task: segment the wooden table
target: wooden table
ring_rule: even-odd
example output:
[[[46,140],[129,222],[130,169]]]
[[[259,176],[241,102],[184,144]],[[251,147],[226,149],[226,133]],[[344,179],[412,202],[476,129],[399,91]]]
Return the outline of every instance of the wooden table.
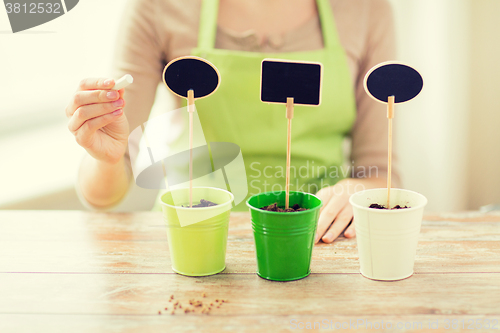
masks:
[[[425,216],[418,248],[414,274],[411,278],[396,282],[377,282],[361,277],[359,270],[356,240],[341,238],[333,244],[320,244],[314,248],[311,275],[303,280],[282,283],[264,280],[257,276],[253,239],[248,213],[232,213],[231,218],[225,272],[214,276],[195,278],[178,275],[171,271],[166,234],[161,214],[152,211],[130,214],[69,211],[0,211],[0,332],[74,332],[81,331],[144,332],[153,331],[172,332],[195,331],[222,332],[257,331],[261,332],[304,331],[308,324],[324,331],[347,328],[370,332],[392,327],[394,332],[406,325],[407,331],[428,332],[430,327],[439,327],[432,332],[455,332],[478,326],[474,331],[500,331],[500,214],[461,213]],[[218,308],[214,307],[210,314],[188,313],[178,310],[172,316],[170,294],[186,308],[191,298],[205,302],[223,298],[229,301]]]

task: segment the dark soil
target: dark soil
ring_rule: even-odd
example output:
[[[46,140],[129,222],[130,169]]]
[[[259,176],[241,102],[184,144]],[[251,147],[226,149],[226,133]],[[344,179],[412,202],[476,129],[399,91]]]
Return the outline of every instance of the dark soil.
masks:
[[[201,199],[199,204],[193,204],[192,208],[196,208],[209,207],[219,205],[215,203],[207,200]],[[188,206],[181,206],[184,207],[190,207]]]
[[[260,209],[268,211],[281,212],[286,212],[284,213],[291,212],[296,212],[309,210],[306,208],[302,208],[297,204],[296,204],[291,207],[287,209],[286,209],[279,207],[278,207],[277,203],[273,203],[273,204],[266,206],[260,208]]]
[[[369,208],[378,209],[383,209],[387,210],[387,208],[386,207],[376,203],[369,205]],[[404,207],[403,207],[399,205],[397,205],[391,209],[403,209],[412,208],[405,205]]]

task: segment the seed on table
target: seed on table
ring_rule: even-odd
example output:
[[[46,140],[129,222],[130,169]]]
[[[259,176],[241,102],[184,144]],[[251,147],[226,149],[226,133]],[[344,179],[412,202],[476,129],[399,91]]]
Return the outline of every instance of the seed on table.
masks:
[[[161,311],[158,311],[158,315],[161,315]]]
[[[206,293],[204,292],[202,293],[202,297],[206,298],[204,297],[206,297]]]
[[[192,304],[193,306],[198,307],[202,306],[204,304],[200,301],[195,300]]]

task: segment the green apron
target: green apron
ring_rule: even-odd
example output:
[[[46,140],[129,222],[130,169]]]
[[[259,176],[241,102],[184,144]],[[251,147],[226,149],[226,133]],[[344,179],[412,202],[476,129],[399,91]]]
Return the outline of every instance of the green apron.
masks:
[[[272,58],[321,62],[323,67],[322,103],[317,107],[296,105],[292,125],[291,191],[295,190],[314,193],[324,187],[333,185],[343,177],[340,168],[343,161],[342,143],[345,135],[351,130],[356,114],[356,108],[353,87],[345,53],[339,40],[329,0],[316,0],[323,34],[324,48],[311,51],[273,54],[267,53],[237,51],[214,48],[217,28],[218,0],[202,0],[198,45],[191,54],[207,59],[217,67],[221,76],[221,82],[218,90],[210,96],[196,101],[196,107],[204,133],[207,142],[232,142],[240,146],[247,174],[249,196],[260,192],[285,190],[287,123],[285,105],[261,103],[260,98],[260,75],[261,63],[264,58]],[[244,201],[232,210],[247,210]],[[154,210],[161,210],[158,197]]]

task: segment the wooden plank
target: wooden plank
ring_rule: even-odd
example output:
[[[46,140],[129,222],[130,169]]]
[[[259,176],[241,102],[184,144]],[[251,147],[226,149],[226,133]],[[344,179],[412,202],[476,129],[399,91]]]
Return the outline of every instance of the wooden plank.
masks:
[[[31,212],[1,212],[0,229],[0,271],[5,272],[85,272],[108,273],[172,273],[165,230],[159,213],[148,212],[133,214],[107,214],[76,212]],[[499,272],[500,252],[500,222],[484,222],[479,225],[474,222],[424,221],[416,257],[415,271],[419,273],[442,272]],[[227,270],[223,273],[253,273],[256,269],[255,255],[252,232],[248,214],[244,213],[232,214],[227,251]],[[319,273],[358,273],[359,267],[356,240],[341,238],[332,244],[321,244],[314,247],[312,271]]]
[[[0,272],[54,272],[119,273],[172,273],[167,240],[161,241],[128,242],[124,241],[100,241],[93,243],[62,241],[48,242],[20,242],[0,241]],[[415,273],[448,272],[500,272],[500,242],[455,241],[454,242],[420,242],[418,247],[415,266]],[[311,270],[316,273],[359,273],[358,255],[355,240],[340,240],[335,245],[323,244],[314,247]],[[241,273],[254,273],[257,269],[253,240],[237,241],[229,239],[226,258],[227,269],[222,274]]]
[[[443,276],[432,274],[415,275],[408,279],[395,282],[378,282],[367,279],[358,274],[314,274],[302,280],[284,283],[267,281],[253,274],[234,274],[195,278],[172,274],[113,274],[1,273],[0,278],[0,313],[29,313],[149,315],[154,314],[173,303],[168,302],[171,294],[186,307],[192,298],[207,301],[222,299],[229,301],[220,308],[212,311],[212,315],[320,315],[365,316],[438,314],[445,315],[500,315],[500,275],[492,273],[447,274]],[[201,298],[204,291],[207,297]]]
[[[235,332],[289,332],[304,331],[309,332],[342,330],[346,331],[367,332],[382,331],[382,328],[396,332],[400,332],[402,326],[405,332],[435,332],[439,333],[448,332],[491,332],[500,329],[500,321],[499,316],[453,316],[431,315],[391,316],[373,316],[351,317],[335,315],[331,314],[327,316],[298,316],[294,315],[278,316],[267,315],[249,316],[226,316],[222,315],[198,316],[190,315],[189,320],[183,315],[159,315],[155,314],[135,316],[119,315],[63,315],[41,314],[32,315],[20,314],[0,314],[0,328],[3,332],[32,333],[35,326],[37,332],[123,332],[157,332],[161,331],[176,332],[218,332],[222,331]],[[308,330],[308,324],[313,328]]]
[[[166,239],[162,216],[160,212],[120,213],[101,213],[77,211],[0,211],[0,241],[8,240],[31,241],[39,240],[48,241],[65,239],[74,241],[103,240],[150,241]],[[500,240],[500,214],[481,214],[468,212],[461,214],[447,214],[426,216],[423,222],[420,241],[461,240],[475,240],[480,241],[487,240],[496,241]],[[249,213],[231,213],[230,236],[236,239],[251,239],[251,225]]]
[[[500,222],[500,211],[495,211],[484,213],[477,211],[466,211],[464,212],[445,213],[435,214],[428,214],[423,218],[428,221],[443,221],[466,222]]]

